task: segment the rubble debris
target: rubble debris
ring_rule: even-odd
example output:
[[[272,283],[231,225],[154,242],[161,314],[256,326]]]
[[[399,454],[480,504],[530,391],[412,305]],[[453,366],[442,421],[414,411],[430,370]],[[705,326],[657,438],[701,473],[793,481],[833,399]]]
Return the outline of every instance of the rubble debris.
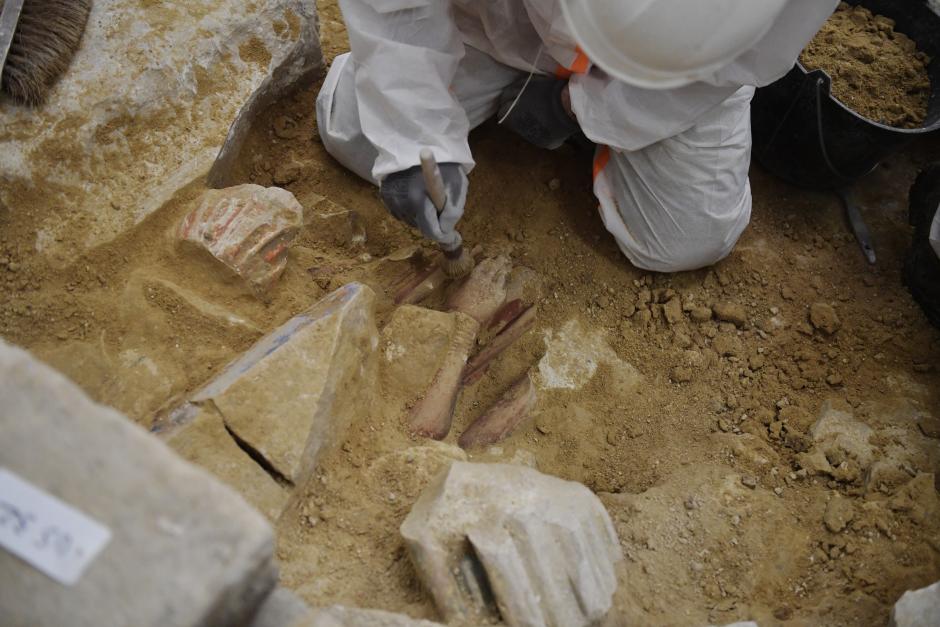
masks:
[[[169,417],[168,424],[158,424],[154,430],[163,431],[193,418],[193,408],[210,402],[222,416],[226,426],[240,446],[256,454],[256,458],[274,476],[293,485],[304,484],[322,454],[342,441],[351,422],[358,417],[368,415],[376,380],[378,337],[375,320],[373,291],[362,284],[350,283],[322,299],[305,312],[293,318],[260,340],[238,359],[231,363],[212,381],[192,396],[189,403]]]
[[[512,384],[499,399],[467,428],[458,440],[459,445],[464,449],[497,443],[510,435],[514,429],[526,419],[537,403],[537,392],[528,371],[524,376]]]
[[[940,625],[940,581],[927,587],[914,591],[906,591],[895,605],[892,611],[889,627],[924,627]]]
[[[521,465],[455,463],[437,478],[416,503],[400,528],[410,555],[421,578],[447,622],[479,623],[499,618],[511,627],[525,625],[586,626],[599,620],[609,611],[617,584],[615,565],[622,559],[620,545],[607,512],[596,496],[583,485],[547,476]]]
[[[718,320],[731,323],[738,327],[742,327],[746,325],[747,321],[747,315],[744,307],[736,303],[726,302],[715,303],[713,309],[715,316]]]
[[[844,530],[855,517],[855,512],[852,504],[849,500],[835,494],[827,504],[823,520],[826,527],[831,533],[839,533]]]
[[[303,221],[303,209],[291,193],[278,187],[265,188],[251,183],[221,190],[208,190],[198,206],[181,221],[177,230],[177,237],[206,251],[247,282],[257,295],[263,296],[284,270],[287,263],[288,247],[296,236]]]
[[[19,349],[0,341],[0,454],[4,468],[58,498],[110,530],[110,540],[73,586],[62,585],[7,551],[0,551],[0,602],[7,625],[160,625],[171,627],[244,624],[277,581],[272,528],[237,493],[171,452],[167,447],[113,409],[92,402],[76,385]]]
[[[826,335],[831,335],[837,332],[841,326],[841,322],[834,308],[830,305],[825,303],[817,302],[810,305],[809,318],[813,328],[823,331]]]

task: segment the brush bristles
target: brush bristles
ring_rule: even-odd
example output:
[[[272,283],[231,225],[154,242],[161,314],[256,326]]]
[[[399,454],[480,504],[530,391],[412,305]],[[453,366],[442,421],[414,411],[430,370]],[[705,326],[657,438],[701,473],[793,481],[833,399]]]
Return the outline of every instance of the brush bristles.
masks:
[[[452,279],[460,278],[467,275],[473,270],[475,263],[473,256],[468,253],[464,248],[459,256],[453,258],[444,256],[441,263],[441,267],[445,274]]]
[[[25,104],[37,105],[43,102],[52,84],[67,68],[81,40],[91,7],[91,0],[26,0],[16,28],[7,60],[0,82],[0,88],[14,99]],[[4,1],[0,0],[0,10]]]

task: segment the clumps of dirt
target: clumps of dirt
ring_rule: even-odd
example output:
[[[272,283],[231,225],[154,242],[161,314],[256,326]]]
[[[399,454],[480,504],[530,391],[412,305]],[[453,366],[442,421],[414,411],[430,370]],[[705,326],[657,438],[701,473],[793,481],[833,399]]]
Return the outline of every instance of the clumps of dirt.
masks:
[[[905,35],[894,30],[895,22],[860,6],[853,7],[843,2],[803,52],[799,60],[808,70],[823,69],[832,79],[832,92],[835,97],[861,115],[892,127],[913,128],[921,126],[926,118],[931,86],[927,68],[931,58],[916,49],[915,42]]]

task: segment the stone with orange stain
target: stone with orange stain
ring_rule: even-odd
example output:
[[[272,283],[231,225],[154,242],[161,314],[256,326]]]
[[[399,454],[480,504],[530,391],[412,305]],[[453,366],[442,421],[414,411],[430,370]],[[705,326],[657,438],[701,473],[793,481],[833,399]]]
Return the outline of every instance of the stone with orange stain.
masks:
[[[263,296],[286,268],[289,246],[299,231],[303,218],[303,208],[289,191],[274,187],[266,188],[252,183],[224,189],[207,191],[199,205],[182,220],[177,229],[178,238],[205,250],[246,281],[257,295]]]

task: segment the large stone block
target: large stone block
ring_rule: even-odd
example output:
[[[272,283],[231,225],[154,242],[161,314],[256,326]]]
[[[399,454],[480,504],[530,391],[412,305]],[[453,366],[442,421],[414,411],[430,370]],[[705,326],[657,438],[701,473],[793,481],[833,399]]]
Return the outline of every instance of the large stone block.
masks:
[[[260,340],[193,396],[190,401],[153,428],[170,434],[181,425],[189,422],[198,414],[199,406],[210,404],[223,418],[226,426],[243,448],[254,451],[270,471],[296,486],[302,484],[315,467],[322,454],[343,440],[348,427],[355,418],[368,415],[376,386],[378,334],[374,309],[375,296],[371,289],[361,284],[351,283],[328,295],[305,312],[293,318]]]
[[[895,605],[891,616],[890,627],[934,627],[940,624],[940,581],[930,586],[914,591],[907,591]]]
[[[177,229],[177,238],[206,251],[245,281],[259,295],[264,295],[286,268],[289,246],[296,236],[303,221],[303,207],[290,192],[276,187],[266,188],[252,183],[220,190],[210,190],[205,193],[199,205],[182,220]]]
[[[203,0],[199,2],[142,2],[138,0],[95,0],[79,50],[44,106],[36,109],[0,103],[0,204],[18,212],[34,212],[47,217],[37,234],[35,246],[60,263],[69,263],[89,248],[114,238],[166,203],[178,190],[212,172],[213,187],[224,186],[255,113],[322,70],[323,62],[318,39],[316,3],[303,0],[266,0],[252,4],[235,0]]]
[[[222,418],[211,405],[202,408],[193,420],[183,429],[174,433],[167,443],[183,458],[207,470],[217,478],[237,491],[252,505],[273,522],[277,521],[289,499],[289,492],[275,481],[266,471],[238,446],[226,429]]]
[[[112,537],[74,585],[62,585],[0,548],[0,613],[4,626],[60,625],[98,627],[119,626],[187,627],[243,624],[277,582],[273,558],[273,533],[266,520],[230,489],[174,454],[169,448],[112,409],[94,403],[70,381],[18,349],[0,342],[0,458],[3,467],[109,528]]]
[[[609,515],[595,495],[583,485],[551,477],[520,465],[453,463],[421,496],[400,528],[417,571],[447,621],[463,624],[483,624],[500,618],[509,626],[577,627],[590,625],[604,617],[610,608],[617,585],[615,565],[621,558],[621,549]]]

